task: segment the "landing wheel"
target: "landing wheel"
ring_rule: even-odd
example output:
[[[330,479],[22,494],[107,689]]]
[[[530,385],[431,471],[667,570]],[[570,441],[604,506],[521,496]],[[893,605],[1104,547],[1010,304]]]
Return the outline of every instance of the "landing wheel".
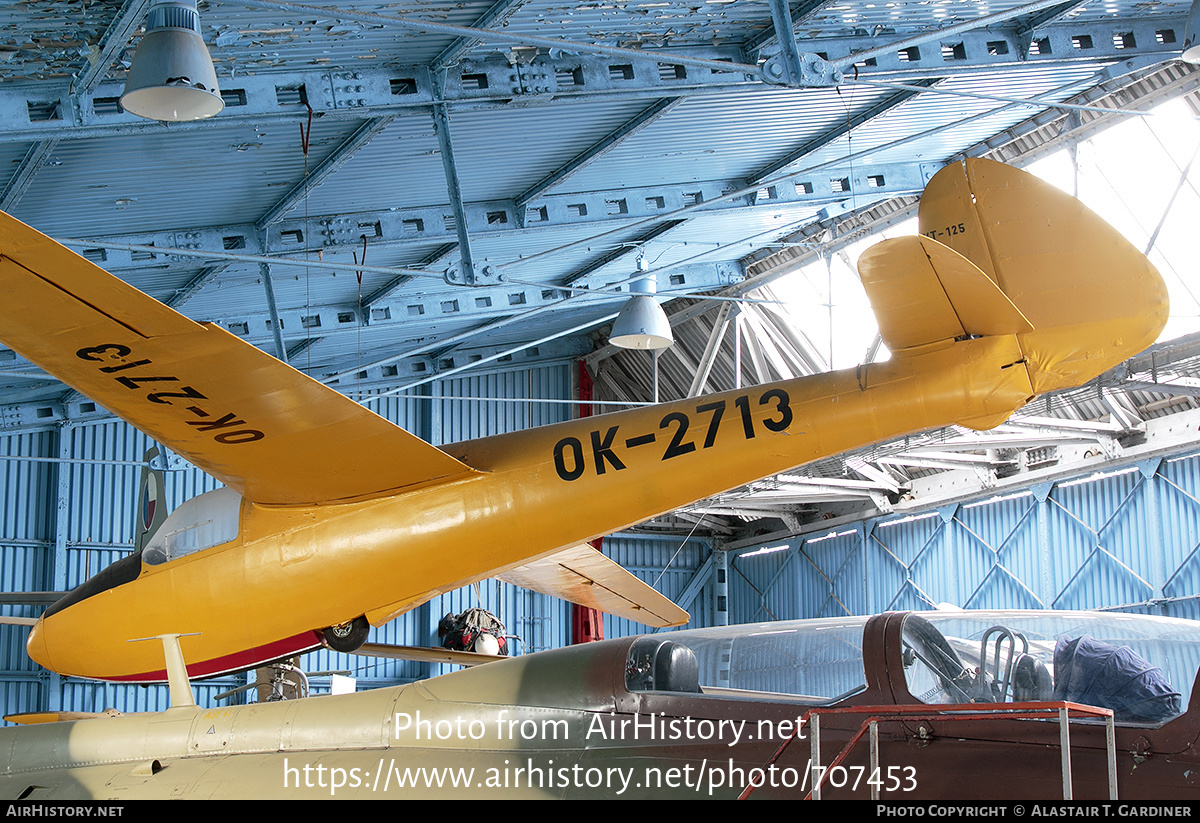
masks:
[[[326,646],[335,651],[348,653],[356,651],[366,640],[370,628],[365,616],[360,616],[351,621],[324,629],[323,636]]]

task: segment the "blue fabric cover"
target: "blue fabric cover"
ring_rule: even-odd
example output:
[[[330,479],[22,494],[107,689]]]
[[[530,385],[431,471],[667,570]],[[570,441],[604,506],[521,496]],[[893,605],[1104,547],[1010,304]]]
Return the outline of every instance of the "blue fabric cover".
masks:
[[[1099,641],[1087,635],[1072,639],[1063,637],[1057,641],[1054,657],[1054,699],[1113,709],[1116,721],[1161,722],[1179,714],[1181,710],[1181,694],[1173,689],[1161,670],[1141,657],[1128,646],[1117,646]]]

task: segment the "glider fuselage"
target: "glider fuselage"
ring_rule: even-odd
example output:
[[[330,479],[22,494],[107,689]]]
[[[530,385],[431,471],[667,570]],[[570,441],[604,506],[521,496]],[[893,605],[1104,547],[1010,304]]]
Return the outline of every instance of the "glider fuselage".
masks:
[[[372,624],[381,624],[433,597],[530,560],[530,546],[545,547],[539,554],[606,534],[738,485],[886,437],[958,422],[1006,416],[1033,394],[1015,335],[960,341],[920,354],[854,369],[579,420],[447,446],[444,451],[481,473],[372,500],[314,507],[261,506],[242,500],[237,539],[156,566],[144,565],[136,580],[94,594],[48,616],[34,631],[28,648],[36,660],[60,673],[136,681],[165,679],[157,644],[126,642],[131,638],[200,631],[182,642],[193,677],[237,670],[319,645],[319,629],[365,615]]]

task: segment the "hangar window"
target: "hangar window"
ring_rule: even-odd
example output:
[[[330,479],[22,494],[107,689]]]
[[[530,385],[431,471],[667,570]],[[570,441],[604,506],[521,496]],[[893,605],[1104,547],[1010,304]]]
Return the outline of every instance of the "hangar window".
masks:
[[[238,537],[242,497],[230,488],[222,488],[198,496],[182,504],[169,515],[147,544],[142,554],[143,562],[148,565],[157,565],[232,541]]]

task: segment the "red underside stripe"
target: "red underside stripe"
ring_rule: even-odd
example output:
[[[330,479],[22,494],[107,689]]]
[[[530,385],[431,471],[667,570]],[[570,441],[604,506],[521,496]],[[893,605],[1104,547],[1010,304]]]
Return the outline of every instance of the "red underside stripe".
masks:
[[[266,663],[305,652],[321,646],[321,633],[316,631],[309,631],[279,641],[211,660],[187,664],[189,678],[203,678],[241,671]],[[106,680],[124,682],[166,682],[167,676],[165,668],[154,672],[102,678]]]

